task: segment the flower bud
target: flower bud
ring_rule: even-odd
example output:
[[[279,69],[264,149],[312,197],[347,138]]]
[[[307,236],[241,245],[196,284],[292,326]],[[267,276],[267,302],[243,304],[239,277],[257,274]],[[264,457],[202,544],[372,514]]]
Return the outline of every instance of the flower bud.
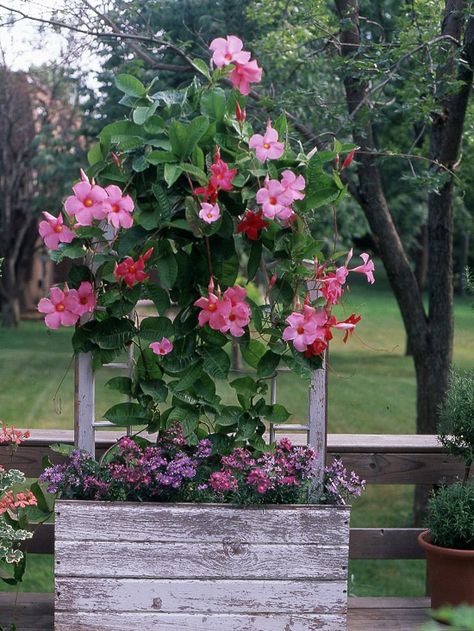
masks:
[[[246,110],[241,108],[241,107],[238,101],[236,102],[235,113],[237,121],[241,123],[245,122],[246,118]]]

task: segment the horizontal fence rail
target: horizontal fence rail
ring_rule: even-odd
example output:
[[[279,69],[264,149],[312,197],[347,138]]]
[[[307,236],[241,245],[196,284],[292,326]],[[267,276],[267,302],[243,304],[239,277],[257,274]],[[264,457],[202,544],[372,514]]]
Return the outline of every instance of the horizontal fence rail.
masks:
[[[341,456],[346,467],[355,471],[370,484],[419,484],[434,485],[443,480],[450,481],[463,473],[462,463],[447,455],[445,450],[438,442],[436,436],[419,435],[328,434],[328,460],[336,456]],[[416,528],[352,528],[350,532],[350,559],[422,559],[423,555],[417,543],[417,536],[421,530]],[[0,463],[6,467],[20,469],[29,477],[37,477],[43,469],[42,460],[47,455],[53,463],[61,462],[63,458],[49,449],[51,443],[73,443],[73,432],[66,430],[32,430],[30,439],[20,446],[12,456],[6,448],[0,446]],[[28,547],[31,553],[53,553],[54,524],[46,524],[37,529]],[[119,430],[96,433],[96,453],[99,458],[124,433]],[[284,432],[295,443],[306,444],[306,434]]]

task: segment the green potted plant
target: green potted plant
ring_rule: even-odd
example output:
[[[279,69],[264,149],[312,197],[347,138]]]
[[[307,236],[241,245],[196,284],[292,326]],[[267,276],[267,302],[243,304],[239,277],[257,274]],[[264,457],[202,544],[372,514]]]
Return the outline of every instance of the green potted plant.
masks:
[[[452,455],[463,458],[465,467],[463,479],[452,484],[443,486],[431,497],[428,507],[427,530],[419,534],[419,542],[426,554],[428,565],[428,574],[431,591],[432,607],[436,609],[444,605],[474,604],[474,485],[470,476],[474,455],[474,370],[465,371],[453,370],[451,375],[449,388],[441,411],[439,427],[439,439]]]

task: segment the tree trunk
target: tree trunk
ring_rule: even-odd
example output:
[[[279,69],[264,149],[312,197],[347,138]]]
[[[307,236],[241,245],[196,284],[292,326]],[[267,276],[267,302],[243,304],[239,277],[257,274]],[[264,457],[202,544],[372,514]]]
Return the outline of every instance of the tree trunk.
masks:
[[[417,238],[417,246],[415,251],[412,256],[414,263],[414,272],[417,284],[421,295],[423,295],[426,283],[428,268],[428,232],[426,223],[421,226],[420,232]],[[407,335],[406,342],[405,356],[412,356],[413,352],[410,343],[410,339]]]
[[[344,83],[349,113],[352,117],[354,142],[362,148],[358,156],[358,188],[355,192],[356,199],[362,206],[379,249],[392,288],[398,302],[413,355],[417,382],[417,433],[436,433],[438,407],[446,389],[452,354],[453,325],[452,320],[453,293],[452,280],[452,210],[453,178],[449,178],[439,192],[430,194],[428,200],[428,258],[429,314],[425,314],[421,293],[396,229],[385,197],[378,167],[371,152],[375,150],[366,83],[357,75],[351,76],[349,72],[344,79]],[[474,48],[474,21],[470,18],[467,25],[463,58],[469,62],[459,64],[457,79],[462,82],[461,88],[443,101],[442,114],[434,114],[431,136],[431,157],[449,169],[453,168],[457,159],[462,138],[466,107],[472,82],[472,63]],[[465,22],[465,0],[447,0],[441,34],[454,38],[445,42],[446,53],[444,67],[439,69],[437,78],[440,83],[456,79],[454,62],[455,40],[460,40]],[[340,40],[342,57],[349,58],[357,55],[360,42],[358,0],[334,0],[341,22]],[[415,506],[415,522],[420,522],[424,508],[418,502]]]

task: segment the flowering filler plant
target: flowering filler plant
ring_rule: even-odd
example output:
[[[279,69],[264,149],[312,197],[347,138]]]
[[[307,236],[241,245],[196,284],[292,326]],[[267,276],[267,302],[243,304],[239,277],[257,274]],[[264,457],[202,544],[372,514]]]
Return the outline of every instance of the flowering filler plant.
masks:
[[[24,474],[16,469],[7,469],[0,464],[0,579],[9,584],[15,585],[21,582],[26,568],[25,542],[33,536],[33,528],[50,516],[51,511],[41,487],[36,483],[27,488]],[[11,455],[25,439],[29,438],[29,432],[3,425],[0,431],[0,450],[7,450]]]
[[[99,464],[90,454],[76,450],[71,453],[66,463],[47,468],[39,480],[48,484],[48,491],[67,499],[140,501],[229,502],[237,504],[294,504],[307,502],[315,454],[311,447],[295,447],[287,438],[276,443],[275,450],[257,455],[245,447],[236,447],[227,455],[213,455],[212,442],[206,438],[193,445],[188,444],[179,425],[161,433],[155,446],[140,437],[123,437]],[[342,504],[351,496],[359,496],[364,484],[352,471],[349,477],[340,460],[336,460],[326,470],[323,502]]]
[[[202,60],[194,60],[197,75],[186,89],[159,91],[154,80],[148,87],[131,75],[118,75],[116,85],[124,94],[120,102],[128,111],[124,119],[105,126],[88,155],[90,165],[87,174],[83,171],[58,217],[46,212],[39,230],[54,260],[75,259],[66,284],[54,288],[38,305],[48,327],[76,326],[72,341],[76,353],[92,352],[96,367],[109,362],[131,345],[136,349],[133,376],[112,378],[107,385],[131,399],[108,409],[103,416],[119,426],[139,425],[160,432],[179,422],[189,449],[208,439],[212,456],[229,457],[241,448],[255,462],[244,481],[253,491],[268,484],[257,480],[273,457],[264,441],[265,422],[284,422],[290,416],[284,405],[267,403],[268,380],[282,364],[305,376],[321,365],[321,358],[334,332],[340,330],[346,342],[361,317],[354,314],[340,321],[331,312],[341,298],[350,273],[363,273],[372,284],[374,264],[364,252],[361,265],[350,266],[352,251],[339,263],[340,252],[324,257],[322,244],[310,231],[316,209],[339,202],[347,191],[340,178],[340,169],[350,166],[355,147],[336,141],[331,151],[305,153],[282,114],[272,121],[256,112],[254,131],[245,107],[251,83],[260,82],[262,71],[236,36],[213,40],[211,71]],[[216,392],[216,380],[228,378],[231,365],[228,350],[230,342],[238,343],[244,360],[255,372],[230,380],[236,403],[227,406]],[[241,494],[242,474],[237,478],[222,461],[223,470],[205,481],[207,493],[228,493],[237,483]],[[152,300],[159,314],[139,320],[132,314],[139,299]],[[247,288],[255,280],[261,290],[261,300],[250,299]],[[218,489],[218,479],[232,478],[229,489]],[[115,494],[114,477],[99,482]],[[227,93],[218,83],[231,82],[233,89]],[[349,154],[339,169],[339,153]],[[177,315],[169,317],[171,304]]]

